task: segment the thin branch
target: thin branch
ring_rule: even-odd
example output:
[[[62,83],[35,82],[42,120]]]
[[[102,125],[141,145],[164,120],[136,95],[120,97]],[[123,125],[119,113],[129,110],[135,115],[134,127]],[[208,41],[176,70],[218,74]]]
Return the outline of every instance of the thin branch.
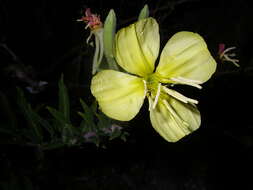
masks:
[[[0,43],[0,47],[1,47],[6,50],[15,62],[19,62],[19,60],[15,53],[5,44],[4,43]]]

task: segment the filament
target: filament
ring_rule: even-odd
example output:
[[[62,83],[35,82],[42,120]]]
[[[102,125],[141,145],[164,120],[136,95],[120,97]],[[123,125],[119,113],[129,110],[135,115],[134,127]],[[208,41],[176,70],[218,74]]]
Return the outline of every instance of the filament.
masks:
[[[184,84],[195,87],[199,89],[203,89],[202,88],[199,84],[200,84],[203,82],[196,80],[184,78],[179,76],[180,77],[175,77],[171,78],[171,80],[179,83]]]
[[[161,83],[159,83],[158,86],[157,91],[154,102],[152,108],[155,109],[156,105],[157,105],[160,94],[161,90]]]
[[[189,103],[198,104],[198,101],[194,99],[189,98],[183,95],[178,92],[165,87],[166,86],[163,86],[163,90],[168,94],[173,97],[185,103]]]

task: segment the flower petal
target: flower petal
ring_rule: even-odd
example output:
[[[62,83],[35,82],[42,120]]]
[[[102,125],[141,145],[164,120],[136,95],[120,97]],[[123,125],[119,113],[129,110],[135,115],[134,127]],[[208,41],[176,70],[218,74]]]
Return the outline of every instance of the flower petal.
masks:
[[[155,109],[150,109],[150,117],[153,128],[166,140],[170,142],[175,142],[179,140],[185,136],[199,128],[201,120],[200,119],[200,114],[197,108],[192,104],[186,104],[175,99],[171,97],[168,97],[167,100],[159,100],[158,104],[156,105]],[[152,100],[150,98],[148,102],[152,104]]]
[[[209,79],[216,69],[216,63],[207,48],[207,46],[204,40],[201,36],[196,33],[188,32],[178,32],[169,40],[163,50],[161,55],[159,64],[156,71],[161,77],[166,78],[173,78],[182,77],[191,80],[195,80],[199,82],[199,84],[203,83]]]
[[[142,79],[131,75],[116,71],[112,70],[105,70],[100,72],[92,78],[91,87],[91,92],[96,98],[102,111],[108,116],[114,119],[123,121],[127,121],[132,119],[139,111],[143,103],[145,96],[145,88]]]
[[[118,31],[116,35],[115,50],[115,56],[117,61],[120,66],[130,73],[135,74],[140,76],[144,76],[153,72],[154,68],[155,61],[159,53],[160,40],[159,33],[159,28],[157,23],[155,19],[151,18],[146,18],[148,19],[143,19],[129,26]]]

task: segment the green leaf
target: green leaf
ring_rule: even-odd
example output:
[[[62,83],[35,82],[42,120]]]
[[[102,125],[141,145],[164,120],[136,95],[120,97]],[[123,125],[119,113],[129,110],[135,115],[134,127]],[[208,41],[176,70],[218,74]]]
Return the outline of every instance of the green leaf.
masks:
[[[111,135],[109,139],[110,140],[112,140],[121,136],[121,131],[116,129]]]
[[[80,98],[80,102],[84,111],[84,115],[88,118],[89,121],[93,121],[94,120],[94,116],[92,111],[90,107],[89,109],[89,106],[81,99]]]
[[[97,109],[98,105],[97,101],[93,101],[93,102],[90,107],[90,108],[93,113],[93,114],[97,112]]]
[[[22,180],[24,185],[24,189],[27,190],[34,190],[34,189],[33,185],[31,181],[28,177],[24,176]]]
[[[116,17],[115,13],[113,9],[111,9],[107,17],[106,18],[104,25],[104,32],[103,36],[104,48],[104,53],[106,58],[109,65],[109,69],[118,70],[119,70],[116,62],[114,58],[114,40],[116,28]]]
[[[4,133],[9,135],[13,135],[11,136],[16,135],[12,133],[16,132],[12,129],[10,128],[11,129],[6,128],[10,126],[8,125],[5,126],[2,122],[1,124],[0,133]]]
[[[66,119],[66,118],[63,113],[53,108],[49,107],[47,107],[47,108],[54,118],[56,119],[58,128],[62,138],[63,143],[68,143],[71,139],[73,136],[75,131],[73,127]]]
[[[148,17],[149,17],[149,10],[148,5],[145,5],[141,11],[140,12],[138,18],[138,20],[144,19]]]
[[[65,117],[63,113],[59,111],[54,108],[48,106],[47,108],[48,110],[55,119],[59,122],[60,122],[61,125],[63,125],[67,122]]]
[[[97,126],[99,129],[106,128],[110,127],[111,125],[111,119],[107,117],[107,116],[102,113],[98,113],[100,114],[97,114],[98,122]]]
[[[23,136],[21,137],[25,137],[25,142],[28,138],[32,143],[34,145],[39,143],[37,139],[36,135],[34,135],[34,132],[28,129],[23,129],[20,134],[21,135]]]
[[[66,124],[64,128],[62,133],[62,137],[63,143],[65,143],[70,146],[76,145],[78,144],[77,140],[78,142],[78,138],[80,135],[79,131],[74,126],[67,124]]]
[[[35,142],[33,143],[41,143],[43,138],[42,134],[42,130],[38,123],[38,117],[35,116],[36,114],[32,109],[30,104],[25,99],[23,91],[19,88],[17,88],[17,92],[18,96],[17,98],[17,102],[20,108],[22,113],[24,116],[30,127],[31,131],[30,135],[33,135],[29,138],[31,139]]]
[[[125,143],[126,141],[126,137],[130,135],[128,134],[130,133],[124,132],[123,133],[120,137],[120,139],[124,141]]]
[[[84,113],[78,112],[79,115],[83,118],[83,122],[81,123],[80,128],[82,125],[81,131],[82,129],[82,132],[89,130],[94,130],[96,127],[94,121],[94,114],[92,108],[91,108],[81,99],[80,98],[80,102],[84,111]],[[89,128],[87,130],[86,126],[87,127]],[[85,128],[83,128],[84,126]]]
[[[59,111],[64,114],[65,120],[66,122],[70,123],[70,113],[69,98],[67,89],[64,83],[64,79],[63,81],[64,76],[62,75],[61,74],[61,79],[60,79],[58,84],[59,88]]]
[[[89,131],[89,124],[88,126],[86,120],[82,120],[79,127],[80,131],[80,134],[85,133]]]
[[[8,128],[11,128],[13,130],[17,129],[17,121],[16,116],[13,109],[12,108],[9,100],[8,99],[8,98],[4,93],[0,91],[0,109],[5,111],[4,112],[3,114],[5,114],[9,125],[8,124]]]
[[[35,120],[37,124],[43,127],[44,127],[44,128],[51,136],[52,137],[54,136],[54,132],[53,128],[49,123],[47,120],[43,119],[40,115],[35,112],[32,112],[32,115],[34,116],[32,116]]]
[[[49,143],[51,144],[47,144],[43,145],[43,150],[50,150],[60,148],[66,145],[63,143]]]

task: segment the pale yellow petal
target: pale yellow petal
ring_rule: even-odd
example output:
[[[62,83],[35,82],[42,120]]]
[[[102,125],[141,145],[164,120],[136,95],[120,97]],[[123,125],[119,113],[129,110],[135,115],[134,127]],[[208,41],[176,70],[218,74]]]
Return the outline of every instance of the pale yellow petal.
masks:
[[[114,119],[122,121],[126,121],[130,120],[135,117],[135,116],[139,111],[143,103],[145,96],[145,89],[144,84],[141,78],[120,72],[112,70],[105,70],[100,72],[92,78],[91,87],[91,91],[97,100],[100,107],[103,112],[108,116]]]
[[[118,31],[116,35],[115,46],[115,56],[118,63],[122,68],[131,73],[141,76],[145,76],[153,72],[155,63],[159,53],[160,40],[159,33],[159,28],[157,23],[155,19],[151,18],[146,18],[148,19],[143,19],[129,26]]]
[[[156,71],[161,77],[166,78],[177,78],[177,77],[196,81],[200,84],[208,80],[216,70],[216,63],[214,59],[211,55],[203,38],[199,34],[191,32],[178,32],[168,41],[161,54],[160,61]]]
[[[166,140],[170,142],[175,142],[199,128],[201,120],[200,119],[200,114],[198,110],[194,105],[181,102],[171,97],[170,97],[166,99],[168,100],[159,100],[158,104],[156,105],[155,109],[150,109],[150,117],[153,128]],[[152,104],[152,100],[150,98],[148,102]]]

